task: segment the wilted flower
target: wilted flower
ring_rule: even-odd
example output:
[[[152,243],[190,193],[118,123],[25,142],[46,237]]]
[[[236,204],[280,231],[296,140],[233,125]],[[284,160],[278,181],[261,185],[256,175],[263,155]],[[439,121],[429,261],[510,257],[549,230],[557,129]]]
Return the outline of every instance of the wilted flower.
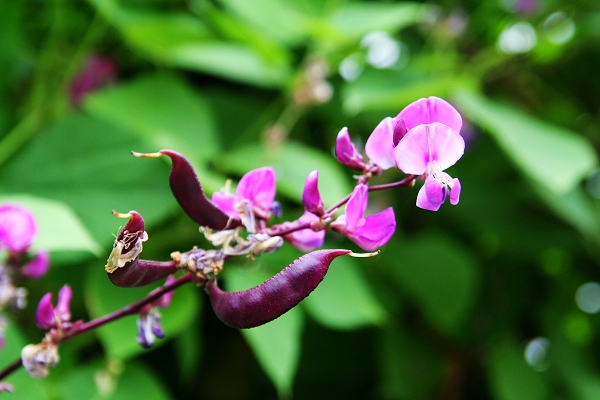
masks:
[[[142,347],[147,348],[151,347],[154,343],[156,338],[164,338],[164,333],[161,326],[160,321],[161,316],[157,308],[165,308],[170,305],[173,295],[173,291],[163,294],[159,299],[146,305],[141,309],[137,320],[138,334],[136,340]],[[174,282],[175,278],[170,274],[165,283],[165,286]]]
[[[49,371],[48,368],[53,367],[59,362],[58,349],[57,344],[47,341],[43,341],[39,344],[29,344],[22,349],[21,356],[22,364],[28,373],[32,376],[38,378],[43,378],[47,376]]]
[[[332,229],[343,234],[353,241],[365,250],[372,251],[385,244],[395,232],[396,223],[393,209],[390,207],[379,213],[364,218],[364,213],[367,207],[368,201],[368,187],[363,184],[359,184],[355,188],[351,196],[346,205],[345,214],[337,218],[331,225]]]

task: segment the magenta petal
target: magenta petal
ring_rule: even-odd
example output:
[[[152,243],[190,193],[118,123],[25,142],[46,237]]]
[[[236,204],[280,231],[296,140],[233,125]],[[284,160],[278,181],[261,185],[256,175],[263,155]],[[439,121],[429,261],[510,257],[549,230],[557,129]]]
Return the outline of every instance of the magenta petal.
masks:
[[[325,236],[325,231],[314,231],[311,229],[303,229],[291,233],[284,236],[284,239],[295,247],[302,251],[309,252],[323,245]],[[307,211],[298,219],[301,222],[319,221],[319,217]]]
[[[368,203],[368,190],[367,186],[363,184],[358,184],[355,188],[346,206],[345,212],[346,218],[346,230],[349,232],[353,232],[362,219]]]
[[[28,211],[20,207],[12,205],[4,205],[0,207],[0,247],[7,246],[11,251],[18,252],[25,251],[32,243],[37,231],[36,225],[32,214]]]
[[[235,197],[233,194],[221,192],[214,192],[211,199],[214,204],[230,218],[237,218],[237,212],[234,207],[234,203]]]
[[[419,191],[417,198],[416,205],[420,208],[432,211],[437,211],[440,207],[444,200],[444,191],[442,187],[438,181],[431,177],[428,177],[423,185]]]
[[[345,126],[338,134],[336,141],[335,153],[338,161],[342,164],[350,168],[363,171],[365,165],[364,160],[361,154],[357,150],[350,138],[347,128]]]
[[[431,160],[430,156],[429,135],[430,125],[421,125],[410,130],[400,141],[393,152],[397,167],[406,174],[423,175],[427,170],[428,165]]]
[[[55,311],[60,320],[64,322],[69,321],[71,317],[70,304],[72,296],[72,289],[67,285],[65,285],[59,290],[57,304]]]
[[[320,216],[324,214],[324,206],[318,187],[318,171],[314,169],[308,176],[306,180],[302,196],[302,203],[307,211],[316,215]]]
[[[54,308],[51,302],[52,298],[52,294],[49,292],[44,295],[41,299],[38,305],[36,312],[36,325],[43,329],[49,329],[53,327],[54,321]]]
[[[269,211],[275,198],[276,187],[275,186],[275,174],[273,169],[269,167],[258,168],[245,174],[241,179],[238,185],[236,193],[237,197],[250,200],[253,206],[255,206],[263,210]]]
[[[365,151],[370,160],[383,169],[389,169],[395,165],[393,154],[393,148],[394,120],[388,116],[380,122],[368,139],[365,146]]]
[[[365,218],[362,225],[358,228],[348,237],[363,249],[369,251],[373,251],[387,243],[394,233],[395,232],[396,224],[394,212],[392,206],[383,211]]]
[[[456,109],[443,99],[434,97],[420,99],[410,104],[401,111],[396,118],[404,119],[408,131],[421,124],[430,124],[436,122],[441,123],[446,125],[458,133],[462,126],[462,118]]]
[[[446,125],[438,123],[434,123],[430,125],[428,130],[431,155],[433,160],[437,161],[438,165],[442,171],[453,165],[461,158],[464,153],[465,145],[464,139],[456,131],[449,129]]]
[[[455,178],[448,184],[451,185],[450,198],[450,202],[453,206],[454,205],[458,204],[460,196],[461,189],[461,185],[458,179]]]
[[[171,303],[174,292],[175,291],[171,291],[166,293],[153,303],[156,306],[162,308],[167,308],[170,304]],[[171,284],[175,281],[175,277],[173,275],[169,275],[166,280],[163,286],[166,286]]]
[[[50,262],[49,257],[49,253],[44,250],[40,250],[31,260],[20,269],[20,274],[24,277],[32,279],[37,279],[43,277],[48,271]]]

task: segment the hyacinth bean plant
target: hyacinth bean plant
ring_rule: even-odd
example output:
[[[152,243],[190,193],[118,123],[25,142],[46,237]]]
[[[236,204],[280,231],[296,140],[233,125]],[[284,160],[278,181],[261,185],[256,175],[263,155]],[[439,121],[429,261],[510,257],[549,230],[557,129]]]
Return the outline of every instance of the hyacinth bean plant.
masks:
[[[195,247],[185,252],[172,251],[170,261],[142,260],[143,243],[149,240],[142,215],[135,211],[112,214],[128,220],[117,236],[105,267],[108,278],[117,287],[138,287],[166,279],[164,284],[139,301],[105,316],[89,321],[72,321],[70,307],[73,290],[67,284],[60,289],[55,305],[49,292],[37,304],[36,325],[47,333],[40,343],[27,345],[22,351],[21,357],[0,371],[0,380],[21,366],[33,377],[44,377],[59,361],[59,347],[62,342],[125,316],[137,314],[138,342],[145,349],[167,334],[161,327],[160,310],[168,307],[177,288],[189,282],[205,288],[215,313],[223,323],[235,328],[253,328],[272,321],[295,307],[321,283],[333,261],[340,256],[374,257],[394,234],[396,226],[394,210],[390,207],[371,215],[366,215],[369,192],[415,186],[416,181],[424,181],[416,196],[416,206],[436,212],[447,199],[455,206],[459,201],[461,186],[459,181],[443,171],[454,165],[464,153],[465,143],[460,134],[463,119],[453,106],[436,96],[415,101],[393,118],[385,118],[374,130],[365,145],[366,160],[354,145],[346,127],[340,131],[336,139],[335,155],[339,163],[357,172],[354,190],[335,204],[324,205],[318,182],[318,170],[311,172],[306,179],[302,197],[305,213],[296,220],[271,224],[270,219],[281,214],[281,206],[276,200],[275,171],[269,166],[250,171],[241,178],[233,194],[228,186],[208,198],[191,165],[183,155],[172,150],[162,150],[156,153],[132,153],[139,158],[170,157],[172,164],[169,182],[173,195],[187,215],[200,226],[200,231],[214,247],[206,249]],[[28,250],[35,236],[35,222],[27,211],[11,205],[0,206],[0,248],[7,253],[6,261],[0,266],[0,307],[4,310],[24,307],[26,291],[14,286],[18,278],[40,278],[48,269],[48,256],[43,250],[29,255]],[[274,276],[259,285],[243,291],[225,292],[220,288],[218,276],[232,257],[240,256],[252,259],[278,250],[286,242],[306,253]],[[365,252],[346,249],[321,249],[328,230],[344,235]],[[370,179],[395,166],[407,175],[397,182],[372,185]],[[1,390],[13,390],[5,383]],[[0,319],[0,326],[7,324]]]

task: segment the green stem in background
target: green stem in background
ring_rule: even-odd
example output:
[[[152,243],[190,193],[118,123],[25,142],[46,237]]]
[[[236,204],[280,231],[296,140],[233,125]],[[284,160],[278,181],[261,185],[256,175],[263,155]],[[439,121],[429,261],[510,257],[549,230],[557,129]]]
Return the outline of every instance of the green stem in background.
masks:
[[[17,125],[0,140],[0,166],[4,163],[23,146],[36,134],[39,128],[42,118],[40,110],[36,109],[19,122]]]

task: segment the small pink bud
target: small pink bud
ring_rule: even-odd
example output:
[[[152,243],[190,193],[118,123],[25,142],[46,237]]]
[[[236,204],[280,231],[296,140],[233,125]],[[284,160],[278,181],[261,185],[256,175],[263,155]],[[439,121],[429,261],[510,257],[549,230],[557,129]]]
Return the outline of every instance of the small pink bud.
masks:
[[[37,279],[43,277],[47,273],[50,264],[49,253],[44,250],[40,250],[31,260],[20,269],[20,274],[24,277],[32,279]]]
[[[55,310],[57,317],[60,321],[65,322],[69,321],[71,318],[70,304],[72,296],[72,290],[68,285],[64,285],[59,291],[57,305]]]
[[[38,305],[36,312],[36,325],[43,329],[51,329],[54,324],[54,308],[51,302],[52,298],[52,294],[48,291],[41,299]]]
[[[345,126],[338,134],[336,141],[335,153],[338,161],[342,164],[348,167],[356,170],[363,171],[365,167],[365,163],[363,157],[357,150],[350,138],[347,128]]]
[[[304,206],[307,211],[318,216],[322,216],[324,213],[324,206],[318,187],[318,171],[314,169],[308,176],[306,180],[303,192],[302,198],[302,202]]]

